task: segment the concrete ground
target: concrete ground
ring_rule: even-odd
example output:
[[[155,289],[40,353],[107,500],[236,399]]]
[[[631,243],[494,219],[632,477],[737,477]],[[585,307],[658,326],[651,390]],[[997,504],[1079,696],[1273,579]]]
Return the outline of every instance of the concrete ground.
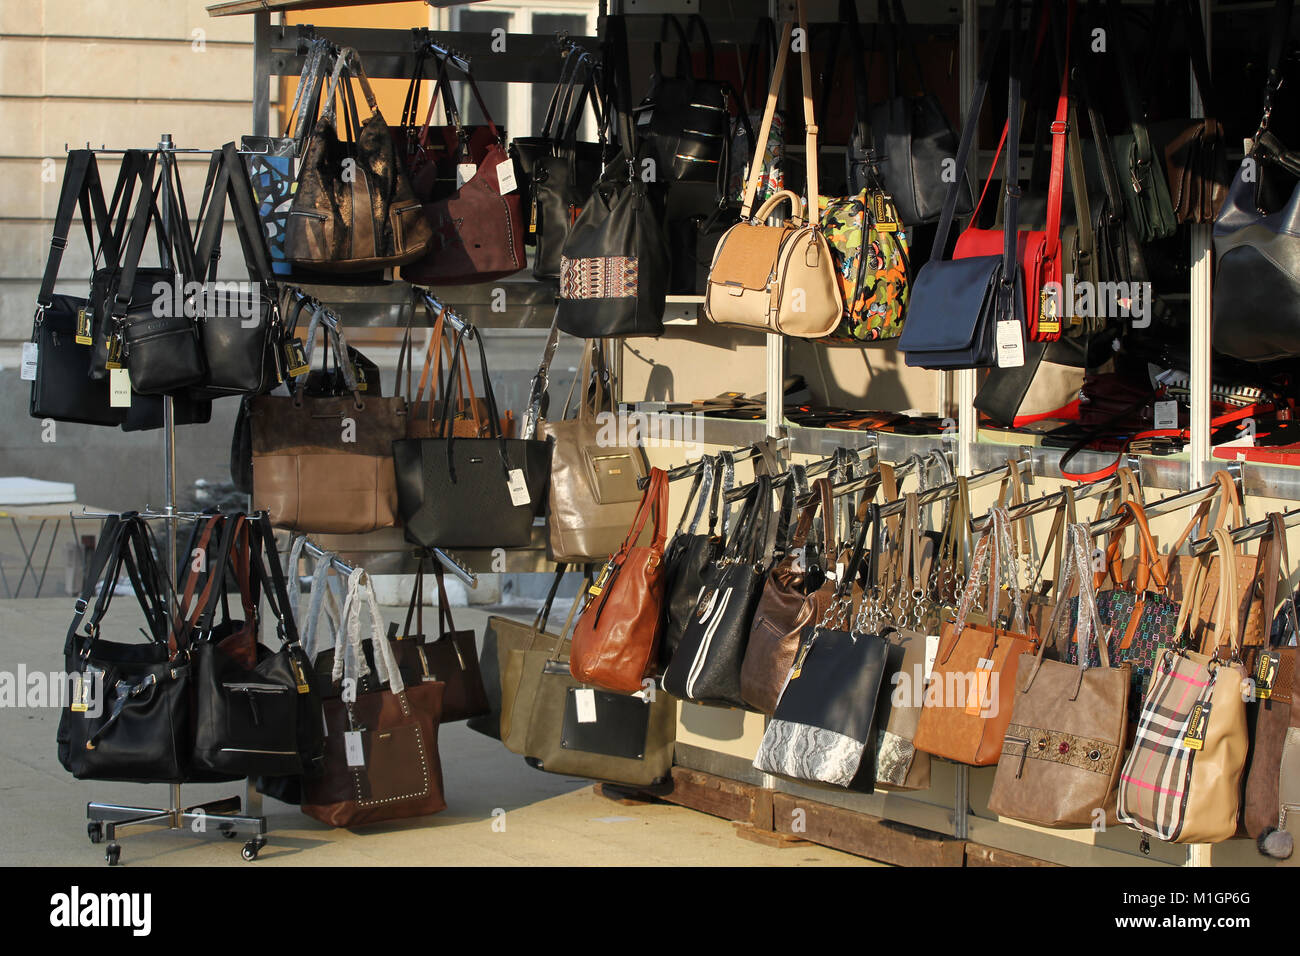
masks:
[[[730,823],[695,811],[663,804],[623,806],[595,795],[590,781],[537,772],[497,742],[456,723],[440,728],[439,741],[448,809],[437,816],[352,831],[328,828],[302,815],[296,807],[265,799],[270,841],[254,864],[241,860],[238,842],[144,828],[120,834],[123,866],[452,865],[863,866],[874,863],[810,843],[779,850],[737,838]],[[91,845],[85,831],[85,803],[90,800],[161,806],[167,801],[167,787],[75,781],[58,763],[54,746],[58,708],[2,706],[0,716],[0,865],[104,865],[102,848]],[[21,663],[30,672],[62,669],[61,649],[72,612],[70,598],[0,601],[0,672],[16,673]],[[106,637],[129,640],[135,608],[132,597],[115,600]],[[240,792],[241,784],[184,787],[183,802],[191,805]],[[472,627],[481,635],[487,612],[464,608],[456,610],[457,627]],[[398,619],[399,608],[385,608],[387,618]]]

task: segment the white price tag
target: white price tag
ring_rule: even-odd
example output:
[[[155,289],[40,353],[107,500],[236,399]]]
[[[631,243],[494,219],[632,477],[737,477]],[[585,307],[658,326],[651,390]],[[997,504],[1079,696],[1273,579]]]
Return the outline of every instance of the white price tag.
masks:
[[[353,767],[365,767],[364,750],[360,731],[346,731],[344,737],[345,749],[348,766]]]
[[[577,719],[579,723],[593,723],[597,722],[595,699],[595,691],[589,688],[575,689],[575,700]]]
[[[1024,366],[1024,348],[1023,331],[1020,322],[1013,320],[997,321],[996,338],[996,351],[997,367],[1002,368],[1012,368]]]
[[[33,382],[36,378],[38,347],[35,342],[25,342],[22,347],[21,357],[20,380]]]
[[[108,370],[110,375],[110,406],[126,408],[131,406],[131,388],[128,369],[123,368],[113,368]]]
[[[936,659],[940,643],[940,635],[926,635],[926,652],[924,674],[924,680],[928,682]]]
[[[1156,401],[1154,411],[1154,428],[1158,430],[1170,430],[1178,428],[1178,404],[1176,400]]]
[[[457,189],[461,188],[474,177],[477,171],[477,167],[471,163],[462,163],[457,165]]]
[[[526,485],[522,469],[511,469],[509,473],[508,484],[513,506],[527,505],[532,501]]]
[[[514,191],[517,187],[513,160],[508,157],[498,165],[496,172],[500,193],[504,195]]]

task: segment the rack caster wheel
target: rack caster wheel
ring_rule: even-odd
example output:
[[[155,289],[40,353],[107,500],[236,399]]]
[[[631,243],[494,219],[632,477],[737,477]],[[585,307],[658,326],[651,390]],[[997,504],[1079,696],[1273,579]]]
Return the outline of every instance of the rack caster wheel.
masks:
[[[121,849],[119,844],[112,842],[106,846],[105,858],[109,866],[115,866],[119,865]]]
[[[243,859],[250,862],[256,859],[260,850],[266,845],[265,839],[254,839],[245,843],[241,851]]]
[[[92,844],[98,844],[104,841],[104,831],[103,824],[99,822],[91,822],[87,824],[87,833]]]
[[[233,829],[222,829],[222,836],[226,839],[232,839],[237,835]]]

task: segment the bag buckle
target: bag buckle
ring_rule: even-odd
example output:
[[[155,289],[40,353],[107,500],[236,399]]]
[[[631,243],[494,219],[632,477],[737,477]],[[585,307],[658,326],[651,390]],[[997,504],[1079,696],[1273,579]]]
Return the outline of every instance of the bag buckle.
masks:
[[[1069,132],[1069,125],[1067,121],[1061,120],[1062,121],[1053,120],[1050,126],[1050,132],[1054,135],[1063,135]]]

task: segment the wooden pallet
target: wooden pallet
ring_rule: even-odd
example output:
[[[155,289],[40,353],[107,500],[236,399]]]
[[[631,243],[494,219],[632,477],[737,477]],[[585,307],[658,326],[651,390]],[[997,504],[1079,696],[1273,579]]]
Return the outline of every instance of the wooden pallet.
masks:
[[[1056,866],[1053,863],[839,807],[686,768],[673,767],[671,791],[651,793],[599,784],[595,790],[608,798],[630,803],[662,801],[733,821],[737,836],[769,846],[785,848],[811,842],[877,861],[900,866],[969,867]]]

